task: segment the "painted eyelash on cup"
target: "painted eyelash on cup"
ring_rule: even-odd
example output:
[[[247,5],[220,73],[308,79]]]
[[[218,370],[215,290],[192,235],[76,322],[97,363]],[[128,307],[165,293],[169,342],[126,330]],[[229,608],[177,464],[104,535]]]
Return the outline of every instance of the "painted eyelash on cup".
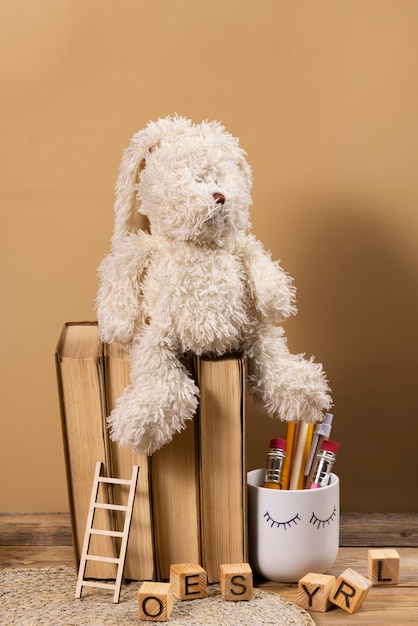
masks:
[[[323,528],[327,525],[329,526],[336,516],[337,509],[335,505],[333,511],[329,517],[325,520],[320,520],[313,511],[310,521],[310,523],[314,525],[318,529],[322,527]]]
[[[290,528],[292,524],[296,525],[300,521],[300,517],[297,513],[293,518],[286,522],[279,522],[275,520],[269,515],[268,510],[264,515],[264,517],[268,523],[271,522],[271,527],[277,526],[275,527],[279,528],[282,526],[286,531],[288,526]]]

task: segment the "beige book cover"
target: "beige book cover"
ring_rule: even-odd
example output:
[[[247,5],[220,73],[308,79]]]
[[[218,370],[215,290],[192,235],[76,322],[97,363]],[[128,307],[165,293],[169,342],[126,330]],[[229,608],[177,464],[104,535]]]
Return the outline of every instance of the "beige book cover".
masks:
[[[105,423],[105,404],[102,345],[99,339],[97,324],[92,321],[82,323],[68,323],[64,326],[56,351],[56,360],[68,485],[71,519],[76,560],[79,565],[85,532],[91,494],[97,460],[101,461],[105,468],[109,468],[109,453]],[[116,565],[92,561],[87,563],[85,576],[93,578],[114,578],[116,574]],[[99,556],[115,556],[115,547],[111,538],[94,536],[91,540],[90,553]],[[112,528],[112,522],[109,511],[96,511],[92,528],[108,530]],[[101,485],[97,501],[109,502],[109,495],[107,487]]]

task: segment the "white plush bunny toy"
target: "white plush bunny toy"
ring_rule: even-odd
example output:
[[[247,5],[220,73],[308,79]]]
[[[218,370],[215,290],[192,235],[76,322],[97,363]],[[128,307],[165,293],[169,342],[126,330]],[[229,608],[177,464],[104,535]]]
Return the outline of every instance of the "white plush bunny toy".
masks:
[[[248,390],[259,399],[269,415],[284,420],[318,422],[331,404],[328,386],[321,365],[289,353],[280,323],[295,312],[294,299],[295,291],[288,276],[249,231],[252,177],[244,152],[235,139],[217,122],[194,123],[182,117],[169,117],[151,123],[133,136],[123,155],[116,188],[115,221],[111,252],[100,264],[97,312],[101,339],[106,342],[121,341],[129,351],[131,363],[131,379],[108,419],[112,439],[141,453],[151,454],[165,444],[193,418],[198,404],[199,390],[180,359],[189,354],[215,356],[240,352],[248,357]],[[150,233],[140,227],[141,214],[149,219]]]

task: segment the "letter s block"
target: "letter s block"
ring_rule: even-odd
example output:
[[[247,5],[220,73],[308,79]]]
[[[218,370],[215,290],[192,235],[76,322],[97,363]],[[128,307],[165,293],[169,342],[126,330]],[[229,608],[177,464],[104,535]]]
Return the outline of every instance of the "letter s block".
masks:
[[[173,607],[173,598],[172,587],[170,583],[149,582],[143,582],[138,592],[138,615],[140,620],[159,622],[165,622],[169,620]]]
[[[370,549],[368,552],[368,576],[373,585],[397,585],[399,582],[399,566],[400,562],[399,553],[394,549]]]
[[[251,600],[253,591],[253,580],[251,566],[247,563],[241,563],[237,564],[222,564],[220,567],[220,576],[221,594],[224,600],[229,601]]]
[[[357,611],[363,603],[372,585],[371,581],[351,568],[347,568],[337,579],[331,591],[330,600],[335,604],[346,611],[351,614]]]
[[[170,567],[170,582],[172,585],[174,596],[181,600],[191,600],[201,598],[205,598],[207,593],[207,573],[199,564],[193,563],[187,563],[183,564],[172,564]]]
[[[308,610],[324,612],[328,611],[332,605],[329,599],[330,593],[335,583],[335,576],[332,575],[309,573],[298,581],[298,604],[303,608]]]

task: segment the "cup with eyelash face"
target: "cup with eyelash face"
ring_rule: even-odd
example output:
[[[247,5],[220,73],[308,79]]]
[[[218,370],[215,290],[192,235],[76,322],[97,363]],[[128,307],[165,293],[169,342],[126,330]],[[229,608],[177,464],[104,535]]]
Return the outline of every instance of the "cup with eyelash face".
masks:
[[[326,573],[333,565],[337,557],[339,546],[340,485],[338,475],[331,474],[330,482],[327,486],[317,489],[285,490],[263,488],[265,469],[256,469],[247,473],[249,521],[248,522],[250,563],[255,572],[270,580],[280,582],[296,582],[309,572]]]

